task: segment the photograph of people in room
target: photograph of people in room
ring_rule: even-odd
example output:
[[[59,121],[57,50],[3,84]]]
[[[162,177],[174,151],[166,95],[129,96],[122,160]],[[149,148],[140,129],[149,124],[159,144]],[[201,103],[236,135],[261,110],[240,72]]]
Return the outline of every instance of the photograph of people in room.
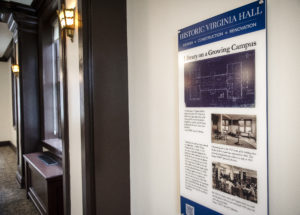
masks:
[[[257,172],[253,170],[246,169],[225,164],[217,162],[212,162],[212,171],[213,189],[215,189],[238,197],[252,202],[257,203]]]
[[[223,144],[227,145],[240,147],[252,149],[257,149],[256,136],[256,115],[247,115],[225,114],[212,114],[211,119],[212,130],[211,133],[211,139],[212,143]]]

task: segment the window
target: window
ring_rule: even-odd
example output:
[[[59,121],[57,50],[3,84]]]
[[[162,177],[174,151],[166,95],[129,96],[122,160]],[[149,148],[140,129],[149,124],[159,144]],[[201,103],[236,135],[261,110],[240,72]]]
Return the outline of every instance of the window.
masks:
[[[244,133],[245,131],[245,125],[244,120],[239,120],[239,128],[240,132]]]
[[[252,120],[245,120],[245,125],[246,133],[251,133],[252,131]]]
[[[43,45],[42,48],[43,62],[42,66],[43,78],[43,110],[44,132],[43,139],[61,139],[61,100],[62,84],[60,76],[60,67],[59,46],[60,42],[59,35],[59,23],[57,19],[53,22],[49,22],[49,24],[44,26],[42,37],[42,41]]]
[[[239,120],[239,128],[240,132],[247,133],[253,132],[252,131],[252,120]]]
[[[229,120],[223,120],[222,122],[223,130],[228,131],[229,129]]]
[[[52,85],[53,109],[53,132],[54,136],[61,138],[60,119],[60,95],[61,83],[59,73],[59,61],[60,63],[59,54],[59,26],[58,21],[57,19],[54,23],[53,29],[53,33],[52,54],[53,65],[52,80]]]

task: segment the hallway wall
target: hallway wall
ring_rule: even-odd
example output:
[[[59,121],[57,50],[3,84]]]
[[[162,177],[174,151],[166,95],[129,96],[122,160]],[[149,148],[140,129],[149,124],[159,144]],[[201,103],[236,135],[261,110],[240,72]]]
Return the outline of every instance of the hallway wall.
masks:
[[[177,0],[127,0],[129,80],[129,106],[130,128],[131,166],[131,207],[132,215],[151,215],[180,214],[179,205],[179,154],[178,131],[178,87],[177,30],[200,21],[251,2],[252,0],[237,1],[231,0],[196,1],[192,0],[183,1]],[[300,0],[269,0],[268,4],[269,88],[269,140],[270,215],[277,215],[285,214],[289,215],[300,214],[300,209],[298,201],[300,194],[299,178],[300,174],[298,165],[300,161],[300,146],[297,134],[300,128],[298,111],[300,107],[300,96],[296,93],[300,91],[299,55],[300,14]]]
[[[68,93],[68,97],[69,125],[69,142],[70,164],[70,184],[71,206],[71,215],[82,215],[82,179],[81,142],[80,109],[80,90],[79,86],[80,82],[79,77],[79,58],[78,35],[78,23],[76,23],[75,33],[73,42],[71,42],[70,38],[67,38],[67,43],[66,45],[67,49],[67,53]],[[66,0],[66,8],[77,8],[77,0]]]
[[[291,215],[300,214],[299,195],[300,197],[300,186],[299,182],[300,174],[299,168],[300,160],[300,147],[298,134],[300,130],[300,123],[299,125],[300,116],[297,114],[300,108],[300,98],[299,94],[300,90],[300,74],[299,70],[300,66],[300,37],[300,0],[291,0],[287,1],[281,0],[269,0],[268,22],[269,29],[268,34],[268,48],[269,97],[269,156],[270,209],[271,215],[282,215],[280,214]]]
[[[16,131],[14,127],[13,128],[12,109],[12,95],[11,80],[10,65],[11,67],[10,61],[6,62],[0,62],[0,142],[3,141],[11,141],[16,147]]]

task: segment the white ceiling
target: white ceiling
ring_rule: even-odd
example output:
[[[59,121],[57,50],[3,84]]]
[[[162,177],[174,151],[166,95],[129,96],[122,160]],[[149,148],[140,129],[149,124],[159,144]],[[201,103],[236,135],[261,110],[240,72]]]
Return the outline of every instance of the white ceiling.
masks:
[[[2,57],[8,46],[12,38],[12,34],[11,33],[8,29],[8,27],[6,23],[1,23],[0,21],[0,57]]]
[[[11,2],[15,2],[30,6],[33,0],[6,0],[4,1]]]

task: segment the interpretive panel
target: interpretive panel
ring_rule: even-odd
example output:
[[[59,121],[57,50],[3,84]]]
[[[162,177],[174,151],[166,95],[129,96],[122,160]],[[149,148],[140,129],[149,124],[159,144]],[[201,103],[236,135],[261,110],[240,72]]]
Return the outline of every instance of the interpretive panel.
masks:
[[[266,5],[265,1],[260,0],[200,22],[178,31],[179,63],[179,87],[180,149],[180,173],[181,215],[239,215],[263,215],[268,214],[268,207],[267,116],[267,87],[266,54]]]

